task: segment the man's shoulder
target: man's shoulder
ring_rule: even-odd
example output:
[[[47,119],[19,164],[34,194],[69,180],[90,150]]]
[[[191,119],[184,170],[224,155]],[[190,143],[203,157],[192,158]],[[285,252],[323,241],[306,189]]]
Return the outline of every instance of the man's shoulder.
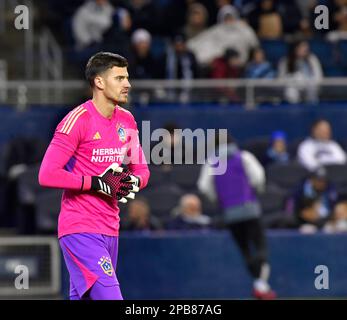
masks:
[[[135,121],[135,119],[132,113],[128,110],[122,107],[118,106],[117,105],[117,109],[120,113],[120,115],[128,120]]]
[[[85,121],[89,119],[90,119],[91,115],[90,111],[86,103],[83,103],[73,108],[66,116],[66,118],[69,117],[72,119],[73,118],[76,120],[81,120]]]
[[[117,104],[117,109],[121,112],[123,112],[132,116],[132,113],[128,110],[118,105]]]
[[[89,111],[85,104],[80,104],[80,105],[74,108],[70,111],[67,113],[58,126],[57,131],[62,133],[66,133],[66,134],[70,133],[73,128],[74,127],[79,126],[81,123],[88,122],[91,116]]]

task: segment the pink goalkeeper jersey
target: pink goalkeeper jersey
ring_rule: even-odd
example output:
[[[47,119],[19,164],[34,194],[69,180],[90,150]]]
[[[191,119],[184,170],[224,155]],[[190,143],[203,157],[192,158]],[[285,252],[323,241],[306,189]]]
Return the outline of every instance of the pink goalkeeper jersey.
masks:
[[[119,208],[116,200],[96,192],[89,191],[91,184],[91,176],[99,175],[105,171],[109,165],[115,162],[119,164],[126,162],[133,175],[139,177],[141,190],[146,186],[149,178],[149,170],[141,147],[139,142],[137,126],[134,118],[130,112],[117,105],[111,119],[104,118],[98,111],[91,100],[77,107],[67,114],[57,127],[55,133],[42,162],[39,174],[39,181],[42,186],[64,188],[58,224],[58,238],[68,234],[86,232],[117,236],[119,232]]]

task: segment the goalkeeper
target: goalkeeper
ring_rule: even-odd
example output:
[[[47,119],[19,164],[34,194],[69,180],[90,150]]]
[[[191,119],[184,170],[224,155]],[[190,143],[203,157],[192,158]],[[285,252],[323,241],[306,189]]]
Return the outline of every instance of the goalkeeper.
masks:
[[[118,202],[127,202],[134,198],[136,193],[147,185],[149,177],[149,170],[139,140],[136,122],[130,112],[122,108],[117,104],[127,102],[130,86],[126,59],[116,54],[104,52],[99,52],[89,59],[85,73],[93,91],[93,97],[67,114],[57,127],[55,133],[42,162],[39,174],[39,183],[43,186],[64,189],[58,224],[58,238],[70,276],[70,300],[86,299],[99,300],[110,300],[123,299],[115,272],[117,263],[119,226],[119,211]]]

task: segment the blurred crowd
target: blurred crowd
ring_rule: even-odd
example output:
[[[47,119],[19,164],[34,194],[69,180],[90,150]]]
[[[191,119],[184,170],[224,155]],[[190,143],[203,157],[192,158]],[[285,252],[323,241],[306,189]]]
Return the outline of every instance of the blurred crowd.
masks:
[[[317,101],[318,85],[323,76],[340,76],[347,75],[347,71],[345,58],[347,33],[347,0],[307,0],[303,1],[267,0],[131,0],[127,1],[117,0],[77,0],[66,2],[51,0],[44,3],[41,9],[44,22],[50,26],[63,46],[68,59],[77,71],[82,70],[88,58],[97,51],[109,51],[118,52],[128,58],[131,79],[158,79],[233,78],[269,79],[278,78],[291,79],[295,85],[288,87],[285,94],[287,100],[294,103],[303,100],[313,102]],[[314,8],[320,4],[326,5],[329,10],[329,29],[318,30],[314,26],[315,15]],[[307,87],[305,80],[308,79],[311,86]]]
[[[347,0],[313,0],[299,1],[271,0],[130,0],[126,1],[108,0],[78,0],[66,1],[50,0],[42,3],[43,23],[49,25],[65,48],[65,53],[80,72],[84,69],[84,63],[95,51],[108,50],[120,53],[128,58],[130,76],[134,79],[151,79],[240,78],[291,79],[295,85],[286,87],[286,99],[294,103],[303,99],[316,102],[320,81],[325,75],[334,75],[334,63],[338,63],[338,74],[343,73],[347,35]],[[240,145],[234,140],[227,144],[228,155],[240,150],[247,173],[244,178],[254,201],[260,209],[266,228],[298,228],[306,232],[321,230],[330,232],[347,230],[347,204],[346,147],[333,140],[331,123],[321,118],[314,123],[306,140],[289,142],[284,131],[274,131],[270,137],[253,139]],[[122,208],[122,228],[130,230],[202,229],[226,227],[222,215],[220,196],[211,197],[211,189],[203,177],[205,168],[200,165],[150,165],[151,177],[149,185],[138,198]],[[1,155],[2,182],[0,193],[1,210],[0,223],[2,227],[15,227],[19,233],[54,232],[60,203],[60,191],[39,189],[36,176],[47,143],[30,138],[16,138],[4,145]],[[162,141],[168,150],[184,155],[197,149],[193,146],[185,144],[175,129],[179,129],[175,123],[168,123],[165,127],[170,134]],[[314,7],[324,3],[329,9],[329,30],[314,29]],[[235,93],[230,89],[219,93],[231,99]],[[298,86],[303,79],[310,80],[309,85],[305,82]],[[341,51],[329,51],[332,47]]]
[[[197,146],[188,144],[182,137],[182,130],[173,123],[166,123],[167,135],[160,144],[165,164],[149,164],[151,175],[148,187],[141,191],[137,198],[126,205],[120,204],[121,212],[121,226],[123,230],[152,231],[225,228],[231,220],[238,217],[239,205],[248,207],[252,202],[251,218],[260,218],[265,228],[285,228],[298,229],[303,232],[314,232],[320,230],[327,232],[340,232],[347,231],[347,166],[346,146],[334,140],[330,123],[324,119],[318,119],[313,124],[307,138],[289,143],[285,131],[274,131],[270,137],[255,138],[239,145],[232,137],[227,141],[217,143],[219,152],[228,152],[228,161],[233,161],[239,157],[243,160],[238,164],[228,162],[228,168],[237,176],[228,176],[228,172],[221,176],[206,175],[206,164],[197,164]],[[38,170],[46,145],[35,138],[17,138],[8,142],[2,150],[1,169],[4,173],[2,180],[0,194],[1,205],[0,224],[2,228],[14,228],[15,232],[28,234],[56,232],[57,217],[60,209],[61,191],[41,188],[37,181]],[[175,164],[174,160],[176,155],[193,159],[194,164]],[[219,195],[218,184],[223,186]],[[223,198],[228,199],[227,204],[223,203]],[[159,147],[154,143],[151,148]],[[230,192],[227,196],[222,192]],[[245,210],[242,206],[243,218]]]

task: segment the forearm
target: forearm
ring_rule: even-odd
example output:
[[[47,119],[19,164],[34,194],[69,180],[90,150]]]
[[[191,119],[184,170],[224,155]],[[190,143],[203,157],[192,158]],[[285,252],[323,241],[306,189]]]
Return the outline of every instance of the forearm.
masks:
[[[84,177],[81,175],[77,175],[66,170],[64,168],[67,162],[70,160],[71,156],[60,147],[56,144],[51,144],[47,150],[41,165],[39,173],[39,185],[46,187],[59,188],[77,190],[89,190],[91,186],[91,177]]]

